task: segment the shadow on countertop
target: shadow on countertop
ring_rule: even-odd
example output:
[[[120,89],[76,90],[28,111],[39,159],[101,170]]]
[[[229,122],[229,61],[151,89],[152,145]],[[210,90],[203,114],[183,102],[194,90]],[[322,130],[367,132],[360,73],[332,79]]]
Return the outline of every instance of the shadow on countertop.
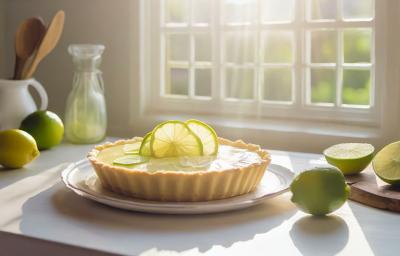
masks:
[[[23,209],[20,227],[22,233],[38,237],[91,248],[117,253],[135,255],[155,248],[160,251],[164,250],[180,252],[196,248],[201,252],[205,252],[215,246],[229,247],[238,241],[247,241],[253,239],[255,235],[265,233],[276,227],[296,213],[295,207],[286,199],[281,196],[269,200],[262,204],[247,209],[224,213],[200,215],[161,215],[132,212],[116,209],[93,202],[78,196],[66,188],[60,182],[49,189],[42,192],[31,198],[23,205]]]
[[[347,224],[341,217],[333,215],[322,217],[306,216],[299,219],[294,223],[290,232],[290,236],[295,246],[298,248],[302,255],[335,255],[341,251],[346,245],[349,239],[349,229]]]

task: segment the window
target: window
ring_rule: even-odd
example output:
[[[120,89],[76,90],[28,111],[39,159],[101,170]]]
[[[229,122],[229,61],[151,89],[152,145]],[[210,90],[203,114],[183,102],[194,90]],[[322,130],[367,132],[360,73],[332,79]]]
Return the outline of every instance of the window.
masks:
[[[381,54],[375,46],[377,36],[376,23],[377,13],[374,0],[163,0],[150,2],[151,20],[149,46],[151,57],[148,74],[151,78],[148,103],[151,108],[166,111],[227,114],[240,114],[265,117],[290,117],[302,119],[317,119],[376,123],[379,104],[378,76],[375,68]]]

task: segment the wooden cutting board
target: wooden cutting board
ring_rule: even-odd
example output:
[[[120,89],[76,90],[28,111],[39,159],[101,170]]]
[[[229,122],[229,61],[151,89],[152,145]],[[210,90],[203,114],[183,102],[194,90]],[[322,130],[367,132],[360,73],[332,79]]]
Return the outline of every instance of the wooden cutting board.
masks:
[[[346,182],[350,185],[351,189],[350,199],[369,206],[377,208],[382,209],[398,212],[400,212],[400,186],[393,186],[386,183],[378,178],[375,174],[372,168],[372,165],[369,165],[361,174],[346,177]]]

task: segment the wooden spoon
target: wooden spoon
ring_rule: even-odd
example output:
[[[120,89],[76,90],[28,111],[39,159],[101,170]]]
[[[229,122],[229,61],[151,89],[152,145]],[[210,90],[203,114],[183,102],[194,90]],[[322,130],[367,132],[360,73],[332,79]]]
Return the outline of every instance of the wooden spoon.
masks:
[[[23,72],[22,78],[25,79],[31,78],[36,70],[39,63],[54,49],[58,42],[61,36],[64,27],[65,15],[64,11],[61,10],[56,13],[51,22],[39,46],[30,66],[26,69]]]
[[[16,59],[13,79],[15,80],[20,79],[22,71],[24,67],[26,62],[32,55],[42,39],[46,31],[46,28],[44,24],[42,19],[38,17],[34,17],[26,20],[19,26],[16,34],[15,43]]]

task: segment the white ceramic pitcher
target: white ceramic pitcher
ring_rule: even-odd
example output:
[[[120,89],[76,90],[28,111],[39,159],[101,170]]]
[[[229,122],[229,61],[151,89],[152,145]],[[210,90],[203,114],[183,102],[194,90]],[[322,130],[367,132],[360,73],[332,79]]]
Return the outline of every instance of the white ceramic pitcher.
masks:
[[[39,82],[34,79],[20,80],[10,80],[0,79],[0,130],[10,129],[19,127],[23,119],[28,115],[38,109],[28,89],[30,84],[38,93],[40,97],[41,104],[39,109],[43,110],[47,109],[48,101],[47,93],[43,87]]]

